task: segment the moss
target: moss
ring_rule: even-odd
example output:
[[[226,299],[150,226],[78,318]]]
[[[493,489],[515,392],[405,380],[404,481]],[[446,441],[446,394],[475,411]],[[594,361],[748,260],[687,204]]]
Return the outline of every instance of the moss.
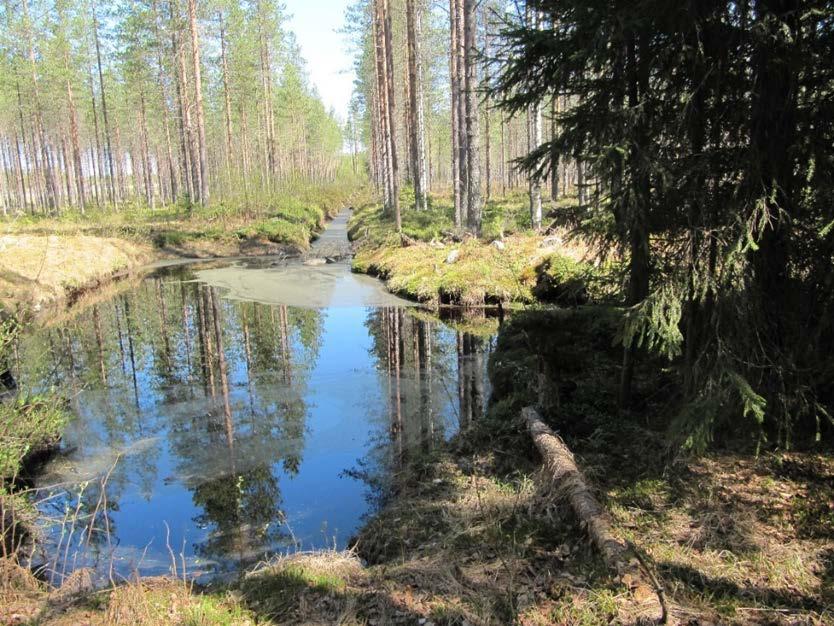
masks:
[[[471,237],[460,244],[432,245],[421,243],[406,247],[390,244],[364,246],[356,254],[353,266],[354,271],[377,275],[386,280],[391,291],[423,302],[450,303],[474,306],[500,302],[532,303],[535,280],[534,268],[543,253],[536,237],[516,236],[505,240],[503,251]],[[453,252],[458,257],[451,263],[447,262]]]
[[[477,306],[499,302],[532,303],[548,291],[538,287],[545,281],[557,282],[561,291],[571,292],[573,283],[578,284],[577,292],[586,293],[584,276],[596,278],[604,273],[579,260],[587,252],[579,242],[563,243],[556,237],[549,238],[530,230],[530,219],[525,196],[514,195],[506,198],[491,200],[484,206],[482,238],[465,237],[462,242],[454,227],[454,210],[450,200],[443,198],[434,199],[427,211],[409,209],[402,212],[402,237],[396,232],[394,219],[377,204],[369,204],[355,211],[349,223],[349,238],[360,243],[353,265],[354,271],[376,275],[386,280],[390,291],[423,302]],[[582,303],[583,297],[562,298],[565,304]],[[561,266],[553,261],[560,258]]]

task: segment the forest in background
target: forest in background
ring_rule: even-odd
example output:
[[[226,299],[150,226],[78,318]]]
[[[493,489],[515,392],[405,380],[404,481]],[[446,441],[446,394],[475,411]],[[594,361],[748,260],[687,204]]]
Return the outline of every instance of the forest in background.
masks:
[[[326,111],[310,83],[280,4],[270,0],[238,1],[155,0],[104,5],[4,0],[0,92],[0,199],[5,212],[56,215],[71,208],[225,207],[234,212],[278,204],[296,188],[354,187],[367,175],[396,231],[408,220],[483,236],[503,238],[503,228],[484,228],[485,209],[512,214],[512,227],[536,232],[556,226],[583,238],[616,287],[608,302],[624,307],[619,407],[629,408],[635,363],[658,355],[673,365],[681,383],[675,428],[691,448],[702,449],[741,413],[760,444],[790,445],[793,440],[818,441],[831,434],[832,363],[823,347],[832,340],[834,115],[832,6],[830,2],[803,0],[679,4],[645,0],[627,9],[615,3],[532,0],[526,3],[404,0],[358,0],[346,10],[344,33],[350,39],[356,75],[347,121]],[[290,233],[295,213],[281,224],[254,228],[276,241],[303,241],[306,233]],[[513,205],[524,193],[526,209]]]
[[[23,213],[57,215],[69,209],[183,206],[221,204],[235,208],[263,204],[276,189],[302,183],[324,185],[335,180],[345,164],[341,122],[325,108],[308,79],[294,35],[287,29],[283,5],[272,0],[238,1],[155,0],[111,3],[25,0],[5,0],[0,7],[0,180],[0,202],[4,215]]]

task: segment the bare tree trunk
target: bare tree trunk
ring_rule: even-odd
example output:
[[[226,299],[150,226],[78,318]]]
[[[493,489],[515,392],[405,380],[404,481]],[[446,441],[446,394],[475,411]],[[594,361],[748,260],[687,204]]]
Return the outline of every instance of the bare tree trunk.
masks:
[[[531,223],[532,227],[536,230],[540,229],[542,225],[542,205],[541,182],[540,178],[536,171],[530,173],[529,182],[529,192]],[[537,149],[541,144],[542,139],[541,106],[538,102],[529,107],[528,114],[529,151]]]
[[[522,411],[522,417],[545,464],[548,478],[569,503],[581,527],[586,531],[608,568],[619,575],[625,584],[630,585],[638,598],[650,596],[653,591],[658,593],[659,605],[654,605],[662,612],[661,623],[666,623],[667,611],[661,589],[652,589],[650,585],[643,581],[643,575],[639,570],[633,552],[627,544],[614,535],[611,517],[595,496],[584,475],[578,467],[573,454],[561,438],[552,431],[541,419],[537,411],[531,407],[525,407]]]
[[[144,175],[145,199],[148,207],[154,209],[154,193],[153,189],[151,165],[150,161],[148,141],[144,91],[140,95],[140,108],[139,112],[141,151],[143,164]]]
[[[75,177],[75,185],[79,206],[82,214],[84,213],[86,201],[86,196],[81,157],[77,111],[74,100],[74,96],[71,82],[69,78],[69,61],[66,55],[64,61],[64,68],[67,73],[66,85],[67,97],[67,102],[69,111],[70,133],[70,139]]]
[[[221,64],[222,78],[224,93],[224,114],[226,145],[226,161],[227,171],[231,172],[232,158],[233,160],[232,141],[231,102],[229,90],[225,35],[223,17],[222,13],[218,10],[218,17],[220,28],[221,56]]]
[[[40,99],[40,95],[36,61],[31,21],[28,6],[28,0],[23,0],[22,4],[24,15],[26,35],[28,47],[29,59],[31,66],[33,109],[35,126],[41,151],[46,185],[46,206],[51,209],[55,209],[57,205],[57,192],[54,175],[49,156],[48,144],[44,127]]]
[[[196,9],[196,0],[188,0],[188,9],[192,49],[193,75],[195,94],[195,104],[196,112],[200,182],[200,203],[205,206],[208,202],[209,196],[209,190],[207,164],[207,153],[204,112],[201,77],[200,48]]]
[[[4,216],[8,215],[9,210],[13,209],[15,205],[16,185],[16,177],[12,176],[14,167],[11,158],[9,149],[9,142],[7,137],[3,137],[0,143],[0,159],[2,159],[2,164],[6,181],[6,203],[4,206]]]
[[[528,182],[531,223],[532,229],[539,230],[542,224],[542,209],[541,182],[537,172],[533,171],[529,175]],[[536,102],[528,106],[527,111],[528,153],[537,149],[542,142],[541,103]],[[540,23],[538,10],[534,9],[527,4],[526,18],[529,28],[538,29]]]
[[[272,84],[272,74],[270,52],[268,42],[260,18],[262,7],[260,0],[257,4],[259,16],[258,31],[260,46],[261,80],[264,100],[263,107],[264,124],[266,145],[266,160],[269,174],[273,176],[277,173],[277,160],[274,130],[274,118]]]
[[[177,169],[174,164],[173,150],[171,145],[170,126],[170,113],[166,85],[164,78],[163,46],[159,23],[160,16],[156,0],[153,0],[152,4],[154,15],[154,26],[153,30],[157,41],[156,55],[157,65],[157,76],[161,90],[162,102],[163,123],[165,135],[166,159],[172,203],[177,202],[178,190]]]
[[[399,173],[395,126],[396,122],[396,109],[394,85],[394,61],[392,35],[391,13],[389,0],[382,0],[384,47],[384,55],[386,72],[385,76],[388,123],[388,138],[390,146],[390,157],[392,185],[392,196],[391,200],[394,213],[397,231],[400,232],[402,228],[399,198]]]
[[[27,197],[27,191],[26,178],[23,166],[23,159],[21,152],[25,152],[25,140],[24,136],[18,137],[15,133],[14,140],[14,144],[16,160],[16,168],[19,174],[19,178],[24,210],[29,203]],[[24,141],[24,146],[21,148],[21,141]],[[22,116],[21,118],[21,130],[22,128]],[[31,195],[31,187],[29,192]]]
[[[557,120],[559,112],[558,96],[554,95],[551,101],[551,155],[550,185],[551,199],[554,204],[559,200],[559,153],[555,146],[558,130],[558,122]]]
[[[106,92],[103,77],[103,71],[101,57],[100,43],[98,29],[98,21],[95,2],[91,5],[93,24],[93,30],[100,90],[106,149],[106,158],[109,175],[109,193],[110,201],[117,205],[118,201],[115,190],[115,179],[113,157],[110,135],[109,121],[106,98]]]
[[[192,203],[198,198],[201,189],[196,142],[195,142],[188,95],[187,80],[187,72],[183,46],[181,30],[176,22],[171,27],[172,45],[175,57],[177,93],[180,110],[180,123],[181,145],[183,153],[183,160],[182,165],[186,182],[190,211]],[[179,19],[179,15],[175,13],[175,7],[177,3],[172,1],[169,5],[170,17],[172,22]]]
[[[372,23],[373,31],[376,72],[376,100],[374,108],[378,122],[377,136],[380,142],[380,171],[383,190],[383,202],[385,213],[392,212],[392,174],[390,160],[390,137],[388,129],[387,87],[385,81],[385,50],[383,30],[382,5],[381,0],[374,0],[374,18]]]
[[[67,153],[66,140],[66,135],[65,133],[61,135],[60,154],[60,158],[62,166],[61,170],[64,172],[64,180],[67,204],[74,205],[75,203],[73,196],[72,180],[73,178]]]
[[[425,120],[423,102],[423,84],[421,42],[422,37],[421,18],[419,14],[419,8],[415,6],[416,0],[407,0],[407,10],[409,54],[409,71],[411,118],[412,123],[411,134],[412,173],[414,179],[415,199],[416,209],[427,210],[427,196],[425,137]]]
[[[485,197],[486,201],[490,201],[492,190],[491,186],[492,180],[491,145],[491,103],[488,94],[485,101],[484,112],[485,168],[485,187],[486,193]],[[491,24],[487,18],[485,32],[485,43],[484,41],[486,59],[485,64],[485,83],[488,87],[491,83],[490,70],[490,59],[489,59],[491,43]]]
[[[478,52],[476,46],[477,18],[476,6],[478,0],[463,0],[464,8],[464,26],[465,48],[464,62],[465,70],[467,157],[467,225],[474,233],[479,234],[481,227],[481,197],[479,115],[477,91],[477,62]]]
[[[458,7],[460,0],[450,0],[450,60],[451,106],[452,154],[451,169],[454,197],[455,226],[460,229],[463,224],[463,213],[461,167],[460,155],[461,151],[460,141],[461,137],[461,131],[459,77],[462,69],[459,63],[459,48]]]
[[[469,226],[469,187],[471,183],[469,172],[469,138],[467,120],[468,122],[468,97],[466,89],[467,70],[468,66],[466,52],[466,35],[465,0],[456,0],[455,13],[456,36],[457,48],[457,66],[458,118],[459,124],[458,153],[459,175],[460,180],[461,224]]]
[[[42,179],[41,155],[39,153],[41,145],[36,134],[36,123],[30,129],[30,141],[29,145],[30,151],[27,157],[27,162],[32,163],[32,176],[34,180],[33,185],[38,196],[38,207],[42,209],[47,206],[47,202]]]
[[[243,184],[245,202],[248,210],[249,199],[250,153],[249,147],[247,118],[245,107],[241,104],[239,108],[241,126],[242,152],[242,156],[241,160]]]
[[[500,165],[500,171],[502,195],[506,196],[507,188],[507,164],[506,141],[506,123],[502,113],[501,117],[500,132],[500,150],[501,154]]]

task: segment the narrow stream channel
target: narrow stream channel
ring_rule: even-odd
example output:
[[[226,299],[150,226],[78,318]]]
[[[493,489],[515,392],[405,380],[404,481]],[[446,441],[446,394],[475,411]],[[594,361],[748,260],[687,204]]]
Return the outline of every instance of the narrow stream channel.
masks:
[[[299,549],[343,547],[390,491],[392,478],[409,456],[428,450],[482,413],[488,392],[485,369],[492,338],[460,333],[385,291],[376,280],[352,274],[347,260],[324,264],[308,259],[343,256],[347,245],[344,213],[333,222],[307,259],[196,263],[161,269],[113,298],[87,307],[23,340],[17,355],[21,376],[32,388],[58,388],[70,395],[74,418],[65,432],[61,453],[46,465],[36,482],[33,498],[45,516],[43,550],[34,556],[45,577],[57,583],[79,567],[92,567],[102,579],[169,573],[173,559],[179,571],[202,580],[232,576],[272,554]]]

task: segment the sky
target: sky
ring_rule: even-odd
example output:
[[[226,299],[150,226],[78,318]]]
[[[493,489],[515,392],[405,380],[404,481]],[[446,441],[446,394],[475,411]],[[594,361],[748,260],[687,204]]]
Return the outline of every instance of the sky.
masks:
[[[353,83],[352,59],[348,51],[348,43],[345,36],[336,32],[343,27],[345,13],[349,0],[285,0],[287,13],[290,17],[289,28],[295,33],[305,59],[310,80],[316,87],[327,109],[333,108],[342,120],[346,119]]]

